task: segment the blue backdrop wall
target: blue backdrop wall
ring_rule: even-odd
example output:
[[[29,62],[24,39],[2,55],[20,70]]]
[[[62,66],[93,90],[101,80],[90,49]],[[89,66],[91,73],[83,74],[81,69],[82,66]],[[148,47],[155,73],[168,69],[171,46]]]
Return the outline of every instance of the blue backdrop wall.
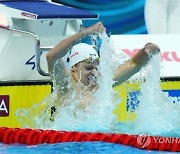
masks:
[[[145,0],[54,0],[52,1],[56,2],[74,7],[84,9],[99,14],[99,19],[97,20],[92,20],[84,21],[84,25],[87,26],[91,25],[96,22],[99,21],[103,22],[103,23],[107,29],[107,32],[113,34],[147,34],[147,30],[145,25],[144,14],[144,10]]]

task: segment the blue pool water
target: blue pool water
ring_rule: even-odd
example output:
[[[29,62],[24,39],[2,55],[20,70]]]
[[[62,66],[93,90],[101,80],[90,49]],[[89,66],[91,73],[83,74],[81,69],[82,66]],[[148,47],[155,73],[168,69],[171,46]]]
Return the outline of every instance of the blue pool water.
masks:
[[[138,154],[147,154],[145,153],[159,154],[163,153],[164,154],[169,154],[174,152],[150,151],[144,150],[128,146],[126,146],[118,144],[101,142],[65,142],[67,143],[49,144],[44,144],[40,145],[30,146],[15,144],[12,145],[0,144],[0,154],[45,154],[107,154],[118,154],[122,153],[131,154],[129,153]]]

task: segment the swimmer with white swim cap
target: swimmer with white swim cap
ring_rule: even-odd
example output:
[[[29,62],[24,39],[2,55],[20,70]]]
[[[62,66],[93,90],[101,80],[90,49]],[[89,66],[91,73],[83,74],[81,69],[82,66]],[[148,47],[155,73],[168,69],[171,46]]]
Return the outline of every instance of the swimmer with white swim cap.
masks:
[[[70,69],[70,73],[66,75],[70,75],[72,80],[71,80],[74,89],[79,98],[85,98],[86,102],[82,102],[80,106],[81,110],[85,110],[88,104],[91,103],[92,95],[98,88],[97,79],[99,76],[99,72],[97,68],[99,64],[99,56],[97,52],[93,46],[88,44],[82,43],[78,43],[79,40],[92,34],[97,34],[105,32],[105,28],[101,22],[99,22],[83,30],[72,36],[65,39],[60,42],[53,48],[48,52],[46,56],[48,64],[49,72],[52,76],[53,72],[53,68],[55,63],[58,59],[63,59],[63,57],[68,57],[66,64],[60,63],[62,71],[60,72],[63,81],[65,75],[64,72],[68,72]],[[154,55],[156,53],[161,51],[158,46],[152,43],[148,43],[136,54],[124,64],[116,68],[114,72],[114,76],[113,80],[116,81],[114,86],[118,85],[122,83],[128,79],[133,75],[139,71],[150,59],[150,55]],[[70,91],[67,87],[63,87],[64,91],[60,93],[64,94]]]
[[[80,82],[81,84],[86,86],[93,87],[97,85],[97,67],[99,63],[99,57],[97,52],[93,47],[93,46],[83,43],[78,43],[80,44],[75,45],[70,52],[70,54],[68,58],[67,57],[67,62],[69,66],[71,69],[71,73],[73,77],[73,78],[76,82]]]

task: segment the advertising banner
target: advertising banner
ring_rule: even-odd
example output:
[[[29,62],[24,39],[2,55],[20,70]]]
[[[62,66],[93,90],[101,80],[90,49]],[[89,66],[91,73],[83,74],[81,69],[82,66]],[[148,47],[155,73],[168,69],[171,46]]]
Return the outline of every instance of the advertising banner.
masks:
[[[133,57],[133,55],[147,43],[151,42],[156,44],[160,47],[161,51],[161,58],[160,62],[161,64],[160,71],[161,77],[179,77],[180,75],[180,47],[179,45],[180,35],[166,34],[156,34],[156,35],[145,34],[143,35],[112,35],[111,38],[111,42],[114,50],[118,53],[123,53],[126,57],[127,55],[127,59]]]

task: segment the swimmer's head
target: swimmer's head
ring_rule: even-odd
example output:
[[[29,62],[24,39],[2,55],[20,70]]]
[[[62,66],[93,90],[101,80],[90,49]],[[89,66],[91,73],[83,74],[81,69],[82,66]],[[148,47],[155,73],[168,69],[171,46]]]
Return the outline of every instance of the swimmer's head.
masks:
[[[83,85],[90,87],[97,87],[97,77],[99,76],[97,68],[99,63],[99,58],[98,54],[94,48],[90,45],[83,43],[79,43],[81,44],[78,44],[73,47],[69,56],[69,58],[67,61],[68,64],[71,69],[72,76],[75,81],[80,83]]]
[[[92,45],[89,45],[85,43],[80,43],[74,46],[73,47],[71,50],[69,55],[67,59],[68,66],[71,68],[73,66],[79,63],[80,62],[84,61],[84,60],[88,59],[93,62],[94,60],[99,59],[98,53],[97,52],[93,47]]]

